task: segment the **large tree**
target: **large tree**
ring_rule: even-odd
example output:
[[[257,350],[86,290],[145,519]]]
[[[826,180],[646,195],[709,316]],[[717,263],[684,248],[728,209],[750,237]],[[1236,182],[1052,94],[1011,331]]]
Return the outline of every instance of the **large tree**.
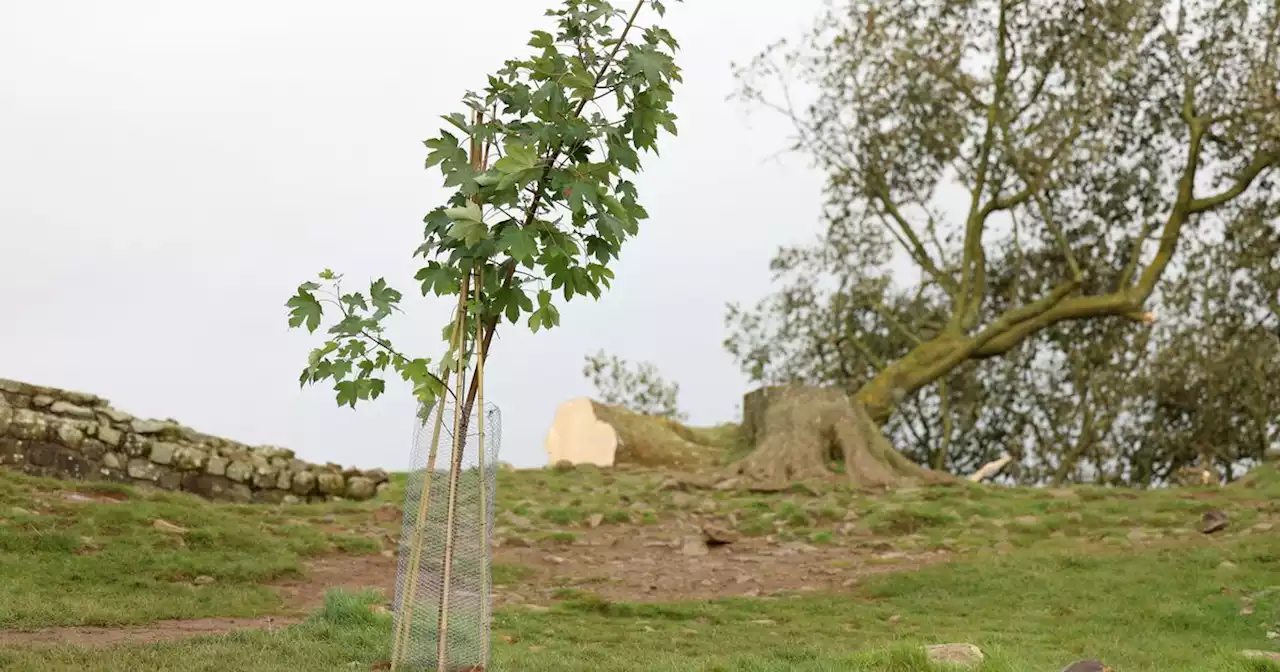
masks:
[[[1082,371],[1092,365],[1068,339],[1112,339],[1107,355],[1115,367],[1140,355],[1135,329],[1116,333],[1114,324],[1147,322],[1163,278],[1177,271],[1179,242],[1196,230],[1219,227],[1280,199],[1274,180],[1280,166],[1280,8],[1265,2],[1092,2],[976,0],[874,0],[838,3],[803,40],[773,47],[742,70],[744,96],[782,111],[796,123],[797,143],[827,175],[826,231],[818,247],[833,282],[810,282],[811,292],[869,300],[880,327],[845,329],[820,347],[857,349],[872,369],[852,375],[854,398],[882,423],[920,391],[986,360],[1009,355],[1030,339],[1052,329]],[[895,260],[913,264],[916,276],[903,283]],[[886,346],[862,340],[870,332],[890,341]],[[824,304],[799,292],[792,298]],[[739,342],[741,357],[753,344]]]

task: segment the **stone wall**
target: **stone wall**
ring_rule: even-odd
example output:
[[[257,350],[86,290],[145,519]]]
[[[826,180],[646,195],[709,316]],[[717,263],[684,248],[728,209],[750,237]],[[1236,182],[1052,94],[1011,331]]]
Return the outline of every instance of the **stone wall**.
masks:
[[[339,498],[362,500],[371,498],[387,483],[387,474],[381,470],[361,471],[330,464],[319,466],[297,460],[291,450],[270,446],[251,447],[229,440],[202,434],[172,421],[140,419],[111,407],[107,400],[92,395],[0,379],[0,465],[34,475],[64,478],[109,480],[191,492],[210,499],[239,502],[291,503]]]

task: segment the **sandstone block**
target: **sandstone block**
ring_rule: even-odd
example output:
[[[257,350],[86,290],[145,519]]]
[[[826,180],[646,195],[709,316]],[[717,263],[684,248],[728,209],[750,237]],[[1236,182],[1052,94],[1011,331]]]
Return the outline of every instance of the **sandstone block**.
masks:
[[[263,489],[253,492],[252,496],[252,500],[257,503],[280,504],[283,500],[287,493],[283,491],[272,489]]]
[[[189,446],[181,446],[174,452],[173,459],[173,464],[177,469],[190,471],[202,469],[208,459],[207,453],[201,449]]]
[[[95,462],[101,460],[107,449],[106,445],[95,439],[86,439],[80,447],[80,453],[88,460]]]
[[[109,420],[116,423],[127,424],[131,422],[134,418],[128,414],[109,407],[103,407],[94,410],[99,414],[106,417]]]
[[[28,464],[39,467],[53,467],[57,458],[58,449],[57,445],[44,442],[25,442],[24,451]]]
[[[33,397],[31,401],[32,408],[44,409],[50,407],[55,401],[52,397],[44,394],[38,394]]]
[[[186,473],[182,479],[181,489],[206,498],[216,500],[229,498],[228,493],[233,483],[225,477],[199,473]]]
[[[27,409],[19,409],[14,412],[8,431],[8,435],[21,440],[32,441],[43,441],[49,436],[49,424],[41,414]]]
[[[256,465],[252,478],[252,483],[255,488],[264,489],[270,489],[274,487],[278,477],[278,473],[274,468],[269,465]]]
[[[0,436],[3,436],[8,430],[15,414],[15,410],[10,406],[6,404],[0,404]]]
[[[325,472],[317,475],[317,482],[320,493],[328,495],[342,495],[345,490],[345,480],[341,474],[332,472]]]
[[[67,401],[55,401],[49,406],[49,411],[55,414],[69,416],[84,419],[93,419],[95,415],[92,409],[66,402]]]
[[[169,490],[180,490],[182,481],[182,473],[162,467],[160,470],[160,476],[158,482],[160,487]]]
[[[361,476],[358,476],[347,479],[345,491],[345,496],[350,499],[359,500],[366,500],[372,498],[376,493],[376,483],[371,479]]]
[[[59,443],[69,448],[78,449],[85,440],[85,433],[71,423],[64,422],[60,422],[56,424],[54,432]]]
[[[179,447],[175,444],[164,442],[154,442],[151,447],[150,456],[150,461],[163,465],[168,465],[172,463],[176,452]]]
[[[127,434],[123,443],[124,452],[131,457],[141,457],[150,453],[152,441],[137,434]]]
[[[158,481],[160,477],[161,473],[160,467],[149,460],[141,458],[132,458],[127,464],[126,472],[132,478],[141,480]]]
[[[152,434],[158,434],[167,429],[176,429],[176,426],[171,423],[153,420],[144,420],[135,418],[131,421],[130,428],[134,433],[147,435]]]
[[[15,439],[0,437],[0,465],[23,465],[26,461],[24,443]]]
[[[240,483],[248,482],[253,476],[253,468],[248,462],[236,461],[229,464],[226,468],[226,476],[233,481]]]
[[[275,488],[281,490],[289,490],[292,484],[292,474],[288,469],[283,469],[278,472],[278,474],[275,485]]]
[[[299,471],[293,473],[292,477],[290,490],[297,495],[303,496],[311,494],[315,491],[317,484],[317,477],[315,473],[310,471]]]
[[[109,425],[98,425],[97,435],[100,440],[106,444],[113,447],[119,447],[123,440],[123,433]]]
[[[226,474],[227,469],[229,462],[226,458],[219,456],[213,456],[208,459],[205,466],[205,471],[209,474],[217,476],[222,476]]]
[[[125,458],[118,453],[112,452],[108,452],[103,455],[102,460],[104,467],[111,469],[122,469],[125,464]]]

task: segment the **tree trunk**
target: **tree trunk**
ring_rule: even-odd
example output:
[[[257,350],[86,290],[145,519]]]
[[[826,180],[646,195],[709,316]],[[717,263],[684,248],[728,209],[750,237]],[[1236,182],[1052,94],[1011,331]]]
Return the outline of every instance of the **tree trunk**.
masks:
[[[696,433],[667,418],[638,414],[622,408],[599,403],[584,397],[566,401],[557,411],[546,439],[548,458],[553,465],[562,462],[608,466],[627,464],[651,467],[700,468],[718,464],[726,452],[722,447],[704,443]]]
[[[832,467],[843,461],[845,478],[855,486],[871,488],[897,487],[954,480],[951,476],[920,467],[893,449],[865,408],[839,389],[781,386],[753,391],[744,397],[744,432],[755,448],[752,453],[729,468],[731,477],[739,478],[755,489],[780,490],[797,480],[830,480],[836,476]]]

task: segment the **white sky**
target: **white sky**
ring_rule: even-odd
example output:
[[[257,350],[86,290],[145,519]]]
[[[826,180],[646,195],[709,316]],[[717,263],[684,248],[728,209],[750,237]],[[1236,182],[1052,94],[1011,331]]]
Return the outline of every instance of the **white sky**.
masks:
[[[134,415],[165,418],[248,443],[288,445],[306,460],[403,469],[410,458],[413,405],[405,386],[394,381],[387,396],[355,410],[337,408],[329,387],[299,389],[297,375],[319,337],[287,329],[285,301],[297,285],[327,266],[346,274],[351,287],[382,275],[405,293],[408,316],[395,324],[392,337],[407,352],[438,357],[448,305],[419,298],[411,253],[420,241],[422,216],[446,196],[438,172],[423,170],[424,146],[467,88],[481,89],[485,74],[525,51],[528,31],[548,25],[541,15],[553,0],[491,0],[482,4],[387,0],[371,3],[225,0],[221,2],[0,0],[0,377],[97,393]],[[769,292],[768,260],[779,245],[805,239],[818,230],[821,178],[798,156],[775,158],[789,136],[784,120],[725,98],[734,88],[729,64],[810,25],[820,0],[777,2],[694,0],[671,6],[665,23],[681,42],[685,82],[677,91],[680,137],[667,139],[638,183],[652,219],[624,251],[613,290],[597,303],[581,297],[563,309],[562,327],[535,335],[503,324],[487,372],[486,394],[504,413],[502,458],[524,467],[545,463],[544,436],[557,404],[592,391],[581,373],[583,355],[601,348],[632,361],[649,360],[681,385],[681,400],[695,424],[730,420],[747,384],[721,346],[725,302],[753,300]]]

